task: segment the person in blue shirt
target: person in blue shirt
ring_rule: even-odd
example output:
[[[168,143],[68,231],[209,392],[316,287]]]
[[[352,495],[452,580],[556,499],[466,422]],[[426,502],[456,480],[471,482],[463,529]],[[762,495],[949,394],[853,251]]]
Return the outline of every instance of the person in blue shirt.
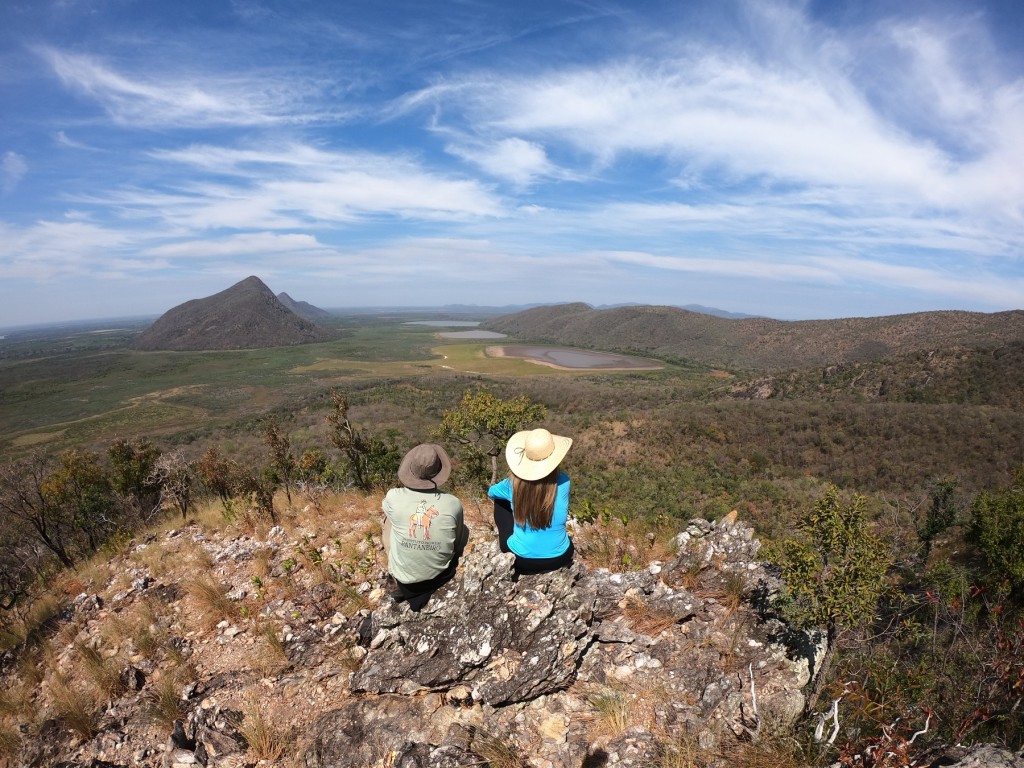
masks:
[[[571,479],[557,468],[572,445],[572,438],[556,435],[542,428],[517,432],[509,439],[505,452],[511,475],[490,487],[487,495],[494,501],[494,519],[498,530],[500,551],[516,554],[515,569],[518,574],[542,573],[568,565],[573,561],[574,547],[566,529]]]

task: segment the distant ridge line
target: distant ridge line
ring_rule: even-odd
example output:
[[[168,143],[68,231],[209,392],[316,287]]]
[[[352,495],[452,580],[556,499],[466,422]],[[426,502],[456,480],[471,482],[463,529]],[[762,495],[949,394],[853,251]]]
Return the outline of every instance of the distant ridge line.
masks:
[[[1024,311],[1016,310],[989,314],[959,311],[939,311],[877,317],[824,320],[783,321],[766,318],[725,318],[668,306],[629,306],[599,310],[581,302],[534,308],[482,322],[481,328],[503,333],[518,339],[637,353],[665,358],[681,358],[709,365],[760,370],[772,370],[849,362],[866,362],[915,351],[945,348],[993,348],[1024,339]]]

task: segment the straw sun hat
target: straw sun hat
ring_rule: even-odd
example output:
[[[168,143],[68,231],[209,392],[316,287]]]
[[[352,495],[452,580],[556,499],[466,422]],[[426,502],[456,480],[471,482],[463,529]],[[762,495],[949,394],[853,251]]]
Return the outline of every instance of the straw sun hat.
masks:
[[[558,466],[567,453],[572,443],[572,438],[554,435],[544,428],[521,431],[515,434],[509,439],[505,452],[506,460],[512,473],[521,479],[531,481],[538,480],[547,476]]]

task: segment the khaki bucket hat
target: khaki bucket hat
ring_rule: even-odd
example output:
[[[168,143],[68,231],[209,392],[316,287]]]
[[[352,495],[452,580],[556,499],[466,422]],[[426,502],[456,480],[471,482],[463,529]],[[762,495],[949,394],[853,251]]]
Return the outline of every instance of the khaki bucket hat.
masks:
[[[411,449],[404,457],[398,470],[398,478],[405,487],[416,490],[432,490],[443,484],[450,475],[452,467],[450,458],[442,446],[435,444],[420,444]]]

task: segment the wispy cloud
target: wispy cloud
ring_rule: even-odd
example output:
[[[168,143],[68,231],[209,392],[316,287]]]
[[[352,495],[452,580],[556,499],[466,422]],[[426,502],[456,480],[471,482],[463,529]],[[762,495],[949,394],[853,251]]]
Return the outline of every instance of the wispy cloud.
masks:
[[[266,126],[282,124],[299,124],[342,115],[342,109],[305,109],[305,102],[317,95],[315,85],[293,76],[286,79],[274,76],[272,72],[254,72],[250,70],[234,76],[220,72],[193,72],[184,64],[172,69],[131,76],[126,75],[94,56],[66,52],[51,48],[41,48],[37,51],[66,86],[94,99],[115,123],[137,127],[244,126]]]
[[[134,239],[132,235],[86,222],[73,220],[65,222],[41,221],[29,227],[20,228],[0,223],[0,276],[7,279],[20,278],[43,280],[70,274],[92,276],[105,270],[107,263],[121,255],[122,249]]]
[[[414,161],[398,156],[323,151],[305,144],[267,149],[236,149],[202,146],[152,153],[161,161],[218,175],[218,182],[199,180],[169,195],[140,191],[123,190],[103,200],[94,198],[91,202],[105,202],[160,217],[173,226],[190,229],[233,228],[283,229],[344,224],[369,217],[388,216],[429,221],[455,221],[503,215],[504,207],[500,199],[478,181],[430,171]]]
[[[6,151],[0,164],[0,195],[7,196],[13,193],[29,169],[22,155],[12,151]]]

